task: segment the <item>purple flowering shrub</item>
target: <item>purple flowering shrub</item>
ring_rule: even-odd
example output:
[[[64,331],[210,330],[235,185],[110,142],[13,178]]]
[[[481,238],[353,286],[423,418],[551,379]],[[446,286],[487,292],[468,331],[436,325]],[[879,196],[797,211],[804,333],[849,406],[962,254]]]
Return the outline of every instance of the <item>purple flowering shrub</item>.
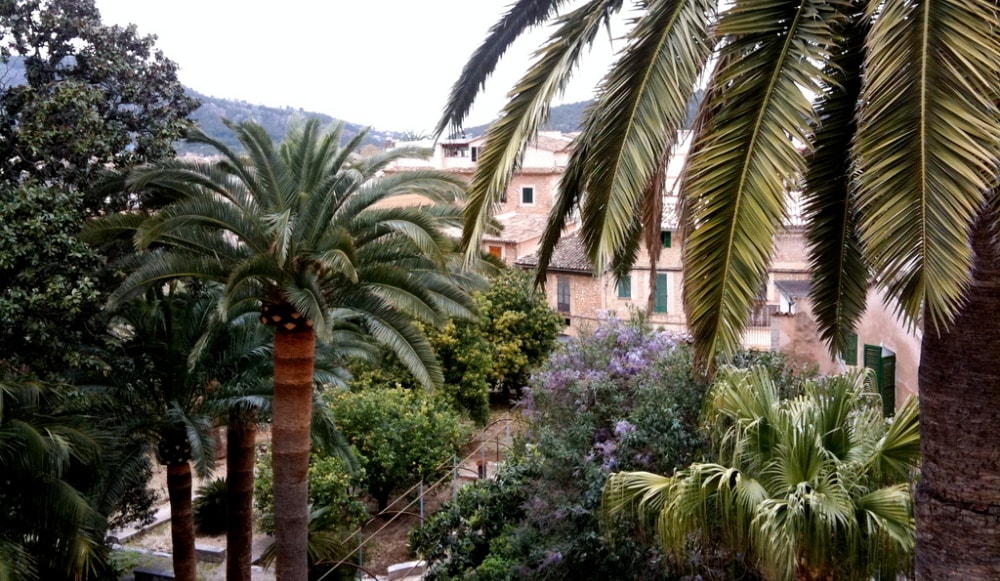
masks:
[[[602,320],[592,333],[573,339],[554,353],[532,377],[521,404],[530,422],[528,431],[509,467],[501,469],[498,479],[467,486],[422,527],[411,534],[411,546],[430,563],[429,579],[659,579],[672,576],[677,567],[661,554],[654,541],[639,534],[634,523],[623,517],[613,531],[602,530],[598,520],[603,485],[613,470],[643,470],[666,473],[704,457],[706,446],[698,427],[698,417],[706,387],[692,375],[690,349],[684,336],[649,329],[641,320],[623,321],[609,317]]]

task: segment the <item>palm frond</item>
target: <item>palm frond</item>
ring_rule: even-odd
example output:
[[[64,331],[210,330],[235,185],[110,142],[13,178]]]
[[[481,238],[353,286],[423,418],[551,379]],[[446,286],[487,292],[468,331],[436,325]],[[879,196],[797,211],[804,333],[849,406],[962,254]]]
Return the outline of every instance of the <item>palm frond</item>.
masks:
[[[515,40],[530,29],[547,21],[565,0],[517,0],[491,29],[482,43],[471,56],[469,62],[465,65],[458,81],[453,85],[446,107],[434,133],[438,137],[449,127],[456,131],[460,129],[479,91],[483,89],[487,80],[506,51]]]
[[[466,223],[462,241],[469,261],[478,255],[480,242],[490,214],[507,188],[525,147],[548,116],[549,104],[556,94],[563,90],[585,48],[591,44],[602,26],[606,24],[610,15],[621,8],[622,0],[591,0],[560,19],[560,24],[546,45],[539,50],[534,64],[509,94],[510,99],[502,111],[500,119],[492,123],[485,136],[486,141],[470,186],[464,213]]]
[[[861,86],[860,67],[864,58],[863,44],[869,22],[857,9],[855,13],[845,15],[844,39],[825,73],[829,79],[815,104],[818,125],[815,131],[814,148],[809,158],[803,192],[803,217],[806,222],[812,284],[809,297],[822,339],[826,341],[832,353],[839,354],[846,348],[848,335],[866,308],[869,275],[857,229],[857,216],[854,199],[851,193],[852,165],[850,150],[857,128],[855,110],[860,98]]]
[[[818,91],[822,72],[811,64],[829,61],[828,49],[839,15],[827,2],[807,1],[799,3],[772,3],[754,10],[728,10],[719,17],[718,33],[727,37],[706,106],[714,112],[710,122],[696,138],[684,176],[686,222],[684,300],[699,362],[710,365],[716,355],[736,352],[752,301],[765,278],[773,246],[773,238],[786,212],[786,193],[805,167],[800,144],[808,143],[808,126],[814,111],[804,91]]]
[[[972,253],[969,242],[972,224],[995,181],[1000,148],[996,138],[1000,130],[997,72],[1000,68],[1000,41],[996,34],[998,20],[995,2],[983,0],[947,0],[939,2],[880,3],[867,40],[866,76],[862,94],[855,154],[858,161],[856,188],[860,216],[859,227],[870,264],[881,274],[878,281],[898,303],[901,313],[915,323],[923,312],[930,333],[946,328],[961,305],[971,275]]]
[[[599,101],[588,110],[583,132],[576,143],[586,142],[586,184],[569,186],[587,192],[581,212],[584,240],[597,272],[603,272],[614,256],[632,240],[643,202],[649,196],[662,197],[662,190],[648,191],[648,187],[666,160],[687,115],[687,109],[699,77],[713,51],[709,29],[716,2],[712,0],[662,0],[648,3],[646,12],[631,32],[628,45],[599,88]],[[656,216],[656,236],[659,236],[660,216]]]

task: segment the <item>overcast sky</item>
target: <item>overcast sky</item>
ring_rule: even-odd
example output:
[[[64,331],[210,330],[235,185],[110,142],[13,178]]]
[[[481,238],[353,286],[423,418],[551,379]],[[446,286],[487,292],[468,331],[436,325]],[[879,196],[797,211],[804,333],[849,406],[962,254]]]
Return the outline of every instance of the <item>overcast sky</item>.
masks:
[[[157,35],[157,46],[180,66],[179,79],[192,89],[208,95],[272,106],[301,108],[386,130],[429,131],[435,126],[450,89],[469,56],[512,0],[129,0],[95,0],[106,24],[136,24],[141,33]],[[528,65],[531,53],[549,34],[541,30],[519,42],[505,58],[469,120],[469,126],[491,121],[502,107],[507,92]],[[605,34],[596,43],[588,65],[578,72],[561,103],[589,99],[614,51]]]

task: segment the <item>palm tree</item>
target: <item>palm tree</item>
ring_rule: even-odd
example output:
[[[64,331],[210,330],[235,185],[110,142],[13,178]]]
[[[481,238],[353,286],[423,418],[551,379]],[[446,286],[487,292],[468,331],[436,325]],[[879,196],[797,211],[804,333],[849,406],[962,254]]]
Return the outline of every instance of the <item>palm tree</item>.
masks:
[[[767,579],[823,580],[835,578],[868,579],[875,573],[895,577],[893,569],[911,558],[915,542],[912,503],[908,480],[919,461],[918,407],[913,399],[908,400],[890,425],[882,416],[880,403],[862,373],[832,377],[820,383],[806,382],[803,396],[783,401],[765,369],[724,368],[709,397],[706,425],[716,426],[715,443],[721,463],[696,463],[668,477],[644,472],[614,473],[606,483],[604,509],[607,517],[631,507],[650,513],[664,547],[680,552],[693,536],[708,540],[711,535],[722,537],[731,550],[748,553]]]
[[[250,581],[252,557],[254,467],[256,458],[256,436],[258,423],[266,422],[270,415],[273,396],[273,332],[259,321],[259,305],[244,302],[238,312],[228,312],[226,321],[218,320],[199,343],[199,353],[192,359],[211,365],[217,387],[211,398],[211,404],[217,411],[218,421],[226,425],[226,507],[226,576],[228,581]],[[318,345],[314,381],[321,385],[346,386],[346,370],[342,367],[345,357],[368,358],[374,351],[368,343],[363,343],[353,329],[338,329],[330,343]],[[348,466],[356,464],[349,445],[337,428],[326,406],[315,404],[312,425],[313,447],[345,459]]]
[[[102,547],[107,518],[96,510],[84,492],[71,484],[71,472],[98,462],[101,450],[100,437],[90,429],[88,417],[62,412],[65,386],[54,387],[2,369],[0,375],[0,507],[0,580],[26,580],[56,578],[79,579],[98,569],[104,557]]]
[[[1000,149],[998,8],[989,0],[890,1],[748,0],[653,0],[640,5],[619,58],[607,74],[584,120],[539,252],[541,278],[567,216],[580,204],[584,242],[597,269],[627,273],[643,239],[659,226],[662,173],[699,83],[705,82],[680,193],[685,263],[684,300],[699,362],[710,369],[717,354],[735,350],[755,293],[764,279],[775,235],[786,212],[786,191],[802,185],[813,275],[811,299],[825,340],[838,353],[865,307],[866,290],[873,284],[885,289],[905,317],[925,330],[919,384],[924,433],[922,474],[917,493],[917,572],[923,579],[1000,577],[1000,530],[989,523],[1000,509],[1000,492],[988,470],[998,438],[991,413],[1000,406],[996,360],[1000,354],[1000,329],[989,322],[999,299],[1000,259],[995,234],[1000,197],[995,192]],[[591,0],[559,18],[557,28],[489,131],[470,189],[465,240],[474,249],[492,208],[503,192],[522,149],[546,116],[549,101],[565,84],[586,47],[622,4],[621,0]],[[518,0],[493,29],[456,84],[438,131],[461,124],[479,87],[511,41],[527,29],[550,19],[563,0]]]
[[[131,191],[152,191],[173,196],[176,200],[151,217],[119,215],[90,226],[92,235],[132,232],[138,249],[149,249],[143,266],[133,271],[111,299],[115,300],[156,282],[188,275],[225,282],[224,310],[243,300],[260,300],[262,321],[275,328],[274,350],[273,451],[274,457],[277,575],[282,581],[307,578],[307,480],[316,334],[327,338],[340,320],[351,323],[394,351],[424,386],[441,383],[442,374],[427,340],[412,323],[413,319],[434,323],[443,315],[465,315],[473,306],[462,285],[471,279],[453,270],[452,243],[442,229],[461,223],[453,203],[464,193],[462,181],[441,172],[419,171],[380,176],[381,170],[392,160],[417,154],[405,148],[358,159],[352,152],[364,140],[364,131],[340,147],[341,127],[324,133],[315,119],[293,128],[276,148],[261,126],[253,123],[229,124],[247,153],[240,154],[199,132],[190,139],[213,146],[222,158],[216,161],[170,161],[131,172],[125,183]],[[399,194],[421,194],[433,204],[422,207],[392,207],[378,204]]]
[[[122,337],[124,353],[133,361],[130,368],[116,371],[117,377],[110,388],[91,387],[92,393],[104,393],[134,437],[145,440],[155,447],[157,460],[167,468],[167,488],[171,511],[171,536],[174,574],[180,579],[195,580],[197,564],[192,499],[192,461],[201,477],[207,477],[215,464],[214,440],[211,435],[214,417],[208,404],[214,371],[211,361],[203,361],[201,365],[192,365],[192,354],[197,352],[200,340],[211,327],[216,294],[202,289],[181,288],[177,283],[165,287],[150,288],[143,298],[128,302],[112,320],[111,327]]]

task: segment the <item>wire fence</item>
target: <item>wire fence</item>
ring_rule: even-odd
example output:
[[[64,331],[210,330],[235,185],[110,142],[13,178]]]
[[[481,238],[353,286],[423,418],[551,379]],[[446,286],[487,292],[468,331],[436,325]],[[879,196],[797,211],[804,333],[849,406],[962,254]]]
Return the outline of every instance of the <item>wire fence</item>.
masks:
[[[322,581],[339,568],[345,566],[358,570],[362,574],[375,578],[375,574],[364,567],[364,548],[370,543],[377,540],[382,533],[398,519],[409,516],[419,518],[421,525],[425,519],[425,499],[427,495],[440,491],[450,481],[453,496],[457,492],[460,478],[476,479],[489,477],[488,466],[489,446],[494,446],[493,458],[498,462],[503,458],[502,453],[511,447],[512,440],[512,424],[524,421],[519,417],[508,412],[492,421],[469,439],[463,448],[475,445],[471,452],[460,459],[454,455],[437,466],[434,472],[443,471],[451,465],[441,478],[428,485],[422,479],[392,500],[388,505],[345,538],[343,542],[345,546],[356,538],[358,542],[352,551],[334,564],[317,581]],[[388,519],[372,533],[365,535],[364,530],[378,519],[388,515]],[[504,425],[502,441],[498,431],[492,441],[487,441],[487,436],[499,423]],[[393,510],[397,505],[407,500],[415,492],[415,497],[399,509]],[[475,469],[466,466],[474,460],[477,464]],[[407,577],[415,568],[403,573],[400,577]]]

